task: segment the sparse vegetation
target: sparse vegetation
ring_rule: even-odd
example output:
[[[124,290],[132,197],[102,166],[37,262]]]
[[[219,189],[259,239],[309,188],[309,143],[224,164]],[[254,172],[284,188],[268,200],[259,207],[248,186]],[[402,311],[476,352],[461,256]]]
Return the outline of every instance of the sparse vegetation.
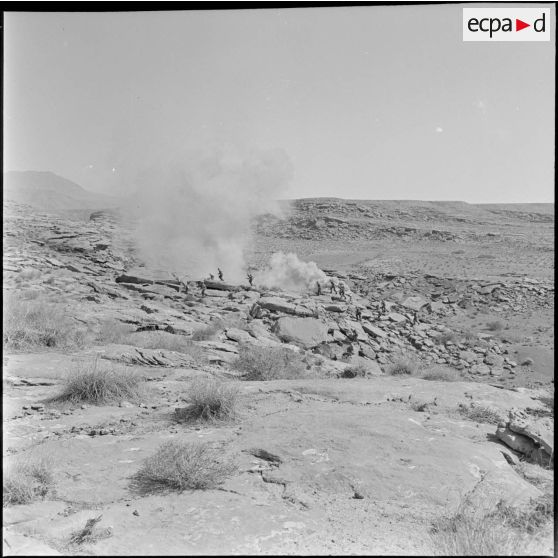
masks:
[[[504,329],[504,325],[505,325],[502,321],[498,320],[493,320],[495,321],[488,321],[486,325],[488,330],[494,332],[502,331]]]
[[[244,373],[243,380],[258,380],[295,379],[304,376],[306,371],[306,365],[303,360],[303,355],[285,347],[262,347],[251,345],[245,345],[240,347],[239,357],[233,365],[236,370]]]
[[[186,401],[189,405],[188,407],[175,410],[175,419],[180,422],[194,420],[221,420],[232,419],[235,417],[239,394],[239,387],[233,382],[227,382],[211,378],[195,378],[189,385],[186,397]]]
[[[235,471],[237,465],[222,461],[222,452],[203,443],[195,442],[168,441],[163,443],[155,454],[145,459],[142,466],[132,479],[132,487],[143,494],[169,489],[182,491],[188,489],[207,489],[216,487]]]
[[[47,494],[53,490],[54,483],[51,464],[49,460],[45,458],[31,457],[26,460],[21,457],[5,468],[3,478],[3,507],[20,504],[28,504],[36,500],[44,498]]]
[[[75,371],[68,375],[65,386],[61,393],[51,401],[79,403],[85,402],[97,405],[115,402],[121,400],[137,400],[141,393],[141,387],[144,377],[134,373],[122,366],[117,366],[111,363],[101,363],[97,360],[91,363],[80,363]]]
[[[532,500],[528,506],[520,509],[499,502],[491,513],[466,512],[467,501],[464,501],[452,516],[440,519],[434,523],[431,534],[436,554],[445,556],[536,555],[539,542],[539,536],[552,526],[554,513],[553,498],[548,494],[539,499]]]
[[[192,340],[197,341],[210,340],[214,339],[217,334],[224,328],[223,323],[219,320],[214,322],[213,322],[206,326],[195,330],[192,336]]]
[[[96,336],[97,343],[106,344],[110,343],[119,344],[121,343],[126,344],[126,337],[135,329],[130,324],[126,324],[114,319],[107,319],[101,321],[99,325],[99,331]]]
[[[438,344],[442,344],[444,345],[449,342],[457,343],[457,337],[455,333],[453,332],[443,332],[438,335],[435,339],[435,340]]]
[[[39,299],[29,300],[24,300],[20,297],[14,297],[5,301],[3,325],[3,340],[5,348],[15,350],[30,350],[47,347],[51,348],[64,349],[78,348],[84,345],[87,331],[76,326],[64,313],[59,305],[45,302]]]
[[[417,364],[411,360],[407,358],[397,358],[393,363],[389,364],[386,368],[386,374],[391,375],[411,375],[417,373]]]
[[[461,403],[458,408],[458,412],[466,419],[479,423],[497,424],[502,421],[502,417],[500,413],[483,405],[474,405],[468,406]]]
[[[435,367],[430,367],[421,373],[420,377],[425,380],[438,381],[445,381],[449,382],[458,381],[462,378],[458,370],[444,366],[433,366]]]
[[[346,378],[365,377],[368,371],[366,367],[362,364],[357,365],[349,366],[344,369],[340,377]]]

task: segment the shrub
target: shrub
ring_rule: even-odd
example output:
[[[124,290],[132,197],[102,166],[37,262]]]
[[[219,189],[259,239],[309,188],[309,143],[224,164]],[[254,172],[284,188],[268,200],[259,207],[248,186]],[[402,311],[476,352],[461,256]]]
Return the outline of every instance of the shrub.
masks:
[[[445,381],[449,382],[461,380],[461,376],[458,370],[451,368],[443,366],[436,366],[427,370],[422,373],[420,377],[425,380],[438,381]]]
[[[459,413],[466,419],[479,423],[497,424],[502,421],[503,418],[501,414],[497,411],[481,405],[473,405],[469,406],[460,404],[458,408]]]
[[[414,362],[409,359],[405,358],[397,358],[393,363],[389,364],[386,368],[386,374],[391,375],[410,375],[415,374],[417,370],[417,366]]]
[[[83,346],[85,339],[85,331],[76,327],[63,312],[58,305],[38,300],[23,300],[17,297],[5,301],[3,327],[3,340],[5,348],[16,350],[27,350],[46,347],[61,348],[74,348]]]
[[[239,387],[232,382],[226,382],[212,378],[195,378],[189,386],[186,398],[189,407],[182,409],[176,409],[175,414],[176,420],[180,422],[199,419],[204,420],[223,420],[230,419],[235,417],[239,393]]]
[[[535,548],[538,542],[536,537],[527,538],[526,534],[533,535],[541,532],[553,520],[553,498],[545,496],[541,499],[532,501],[526,509],[517,509],[498,503],[493,511],[488,513],[466,513],[466,499],[452,516],[440,519],[434,522],[431,534],[434,549],[437,555],[448,556],[493,556],[500,555],[511,556],[544,554]]]
[[[133,330],[133,326],[126,324],[114,319],[108,319],[100,321],[100,329],[96,336],[96,341],[103,344],[112,343],[119,344],[121,343],[126,344],[126,338]]]
[[[341,374],[341,377],[346,378],[365,377],[367,374],[367,368],[362,364],[359,364],[346,367]]]
[[[222,452],[199,442],[192,442],[168,441],[163,443],[155,454],[145,459],[141,468],[133,477],[133,488],[143,493],[149,493],[167,489],[181,490],[190,489],[203,489],[214,488],[223,482],[236,469],[236,465],[221,461]]]
[[[505,325],[502,321],[498,320],[494,320],[496,321],[491,321],[487,322],[487,329],[494,332],[503,330]]]
[[[48,493],[52,491],[54,484],[50,461],[44,458],[31,457],[26,461],[21,457],[14,461],[10,466],[5,468],[3,478],[3,506],[22,504],[28,504],[38,499],[44,498]]]
[[[98,359],[91,364],[80,364],[74,372],[70,373],[65,380],[65,386],[63,392],[51,401],[68,401],[74,403],[86,402],[98,405],[118,401],[124,399],[138,399],[141,392],[141,383],[145,379],[123,367],[117,367],[111,364],[98,365]]]
[[[238,359],[234,362],[233,367],[237,370],[244,373],[243,380],[259,380],[294,379],[299,378],[305,375],[306,367],[302,356],[298,353],[285,347],[260,347],[252,345],[245,345],[240,348]]]
[[[192,340],[196,341],[211,340],[216,336],[219,331],[223,329],[223,325],[220,320],[198,329],[194,332],[192,336]]]
[[[445,333],[440,333],[437,337],[436,335],[435,341],[439,344],[444,344],[444,345],[449,342],[451,342],[455,343],[457,338],[456,334],[452,332],[443,332]]]

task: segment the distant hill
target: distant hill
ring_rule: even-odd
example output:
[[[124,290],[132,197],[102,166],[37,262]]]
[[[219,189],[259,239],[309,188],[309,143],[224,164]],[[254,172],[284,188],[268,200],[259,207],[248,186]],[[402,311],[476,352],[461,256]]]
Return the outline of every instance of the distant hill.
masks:
[[[115,197],[94,193],[87,190],[75,183],[51,172],[41,171],[11,171],[3,174],[3,196],[5,200],[29,205],[40,210],[55,210],[98,209],[110,208],[119,205],[119,199]]]

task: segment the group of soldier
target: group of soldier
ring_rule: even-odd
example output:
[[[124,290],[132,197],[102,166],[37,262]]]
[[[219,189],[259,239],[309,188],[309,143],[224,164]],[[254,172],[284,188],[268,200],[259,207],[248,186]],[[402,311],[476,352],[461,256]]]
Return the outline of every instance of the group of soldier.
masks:
[[[340,281],[337,286],[332,278],[329,283],[330,290],[330,294],[339,294],[339,297],[343,300],[347,299],[346,287],[344,283]],[[355,317],[357,321],[362,321],[362,311],[360,307],[355,307]],[[319,281],[316,281],[316,295],[319,296],[322,294],[322,286]],[[350,294],[348,299],[351,299]]]

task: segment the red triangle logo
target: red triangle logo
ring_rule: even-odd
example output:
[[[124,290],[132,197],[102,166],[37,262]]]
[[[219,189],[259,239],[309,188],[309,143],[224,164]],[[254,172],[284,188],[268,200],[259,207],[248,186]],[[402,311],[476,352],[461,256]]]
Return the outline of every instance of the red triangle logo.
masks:
[[[519,31],[528,27],[530,27],[530,24],[526,23],[523,21],[519,19],[516,19],[516,31]]]

